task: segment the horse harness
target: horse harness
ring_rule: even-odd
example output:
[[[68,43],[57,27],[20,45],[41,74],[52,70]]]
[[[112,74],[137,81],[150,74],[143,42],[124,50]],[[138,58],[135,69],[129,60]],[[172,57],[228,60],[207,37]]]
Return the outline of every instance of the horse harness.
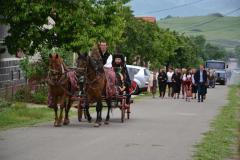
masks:
[[[71,96],[74,95],[70,92],[63,86],[68,79],[67,75],[67,71],[64,68],[62,63],[61,65],[61,71],[55,69],[51,69],[50,67],[48,74],[48,81],[50,85],[54,86],[58,86],[62,89],[67,93],[67,95]],[[57,81],[54,79],[58,79]]]
[[[83,90],[84,89],[85,91],[87,86],[92,89],[95,90],[99,87],[97,86],[98,87],[93,87],[93,85],[91,84],[93,84],[98,81],[98,80],[102,78],[101,73],[104,73],[103,66],[99,65],[102,64],[102,59],[100,58],[96,59],[89,57],[87,57],[87,64],[89,64],[91,68],[92,66],[93,71],[88,69],[88,67],[86,64],[84,67],[80,68],[78,67],[77,69],[81,70],[81,79],[83,80],[80,82],[84,84]],[[96,78],[92,80],[88,78],[91,74],[96,74]]]

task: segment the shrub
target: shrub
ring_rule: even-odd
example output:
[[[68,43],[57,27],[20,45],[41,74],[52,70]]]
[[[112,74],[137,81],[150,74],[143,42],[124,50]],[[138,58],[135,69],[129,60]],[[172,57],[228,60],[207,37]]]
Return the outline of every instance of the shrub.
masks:
[[[15,101],[23,102],[24,101],[27,99],[29,99],[31,96],[30,91],[25,87],[24,87],[20,89],[16,91],[16,92],[13,98]]]
[[[47,94],[48,96],[47,92],[47,88],[46,87],[42,87],[36,90],[35,91],[32,95],[32,99],[34,103],[41,104],[46,104],[47,100]]]

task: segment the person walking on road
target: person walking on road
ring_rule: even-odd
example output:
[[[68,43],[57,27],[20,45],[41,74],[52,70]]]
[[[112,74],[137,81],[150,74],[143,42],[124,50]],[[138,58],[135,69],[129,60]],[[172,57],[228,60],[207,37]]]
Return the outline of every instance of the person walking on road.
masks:
[[[182,72],[181,76],[182,74],[181,79],[181,84],[182,88],[181,86],[182,90],[182,99],[183,99],[187,98],[185,97],[186,95],[185,90],[186,78],[186,74],[187,70],[184,68],[182,68]]]
[[[192,91],[193,97],[191,98],[196,99],[197,95],[196,97],[197,93],[197,84],[195,82],[195,78],[194,77],[196,73],[196,69],[194,67],[192,70]]]
[[[173,93],[174,91],[173,96],[175,100],[176,98],[179,99],[179,97],[181,89],[181,73],[179,69],[175,69],[175,72],[172,77],[173,89]]]
[[[167,83],[168,93],[168,97],[173,97],[173,92],[172,88],[173,86],[172,79],[173,73],[174,75],[173,68],[169,68],[168,72],[167,73]]]
[[[160,69],[158,76],[158,80],[159,92],[159,96],[160,98],[164,98],[166,90],[167,76],[167,74],[166,74],[164,69]]]
[[[200,65],[199,69],[194,76],[195,82],[197,84],[198,92],[198,102],[203,102],[205,93],[206,93],[205,88],[206,90],[207,77],[207,73],[205,69],[204,71],[204,66],[202,65]]]
[[[185,89],[186,97],[186,101],[190,102],[190,100],[192,97],[192,76],[191,69],[188,69],[186,74]]]
[[[157,72],[155,71],[153,71],[153,74],[151,78],[150,79],[150,88],[153,98],[155,98],[155,95],[157,91]]]

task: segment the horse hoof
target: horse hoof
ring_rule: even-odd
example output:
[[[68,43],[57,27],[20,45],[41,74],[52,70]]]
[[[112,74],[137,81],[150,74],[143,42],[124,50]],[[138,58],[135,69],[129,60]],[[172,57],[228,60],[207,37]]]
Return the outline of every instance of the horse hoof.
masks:
[[[109,125],[109,121],[105,121],[104,123],[105,125]]]
[[[54,127],[61,127],[61,124],[58,123],[54,123]]]
[[[100,127],[100,124],[99,123],[95,123],[94,126],[94,127],[98,128],[96,127]]]
[[[92,117],[88,118],[88,122],[91,123],[92,122],[92,118],[90,118]]]
[[[63,126],[64,125],[69,125],[70,121],[68,120],[64,120]]]

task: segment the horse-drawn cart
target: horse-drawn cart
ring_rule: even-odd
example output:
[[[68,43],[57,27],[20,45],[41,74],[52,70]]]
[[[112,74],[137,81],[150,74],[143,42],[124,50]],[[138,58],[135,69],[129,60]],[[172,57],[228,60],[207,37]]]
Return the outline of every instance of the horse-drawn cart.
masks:
[[[89,104],[96,103],[96,113],[97,115],[95,125],[97,127],[101,125],[102,119],[102,109],[103,107],[102,102],[106,102],[108,107],[106,119],[104,124],[108,124],[110,117],[110,110],[113,108],[119,108],[121,111],[121,121],[124,123],[125,117],[130,118],[131,93],[134,93],[128,90],[131,88],[130,83],[125,83],[123,73],[119,76],[114,72],[112,68],[109,70],[113,71],[110,73],[114,78],[109,79],[106,68],[103,68],[102,61],[101,57],[97,48],[93,48],[91,56],[79,54],[77,61],[77,68],[68,68],[67,70],[60,56],[57,54],[49,57],[49,106],[53,106],[55,113],[55,119],[54,126],[61,126],[63,117],[63,109],[65,109],[65,115],[63,124],[69,124],[68,113],[74,101],[78,101],[77,110],[78,108],[78,120],[81,121],[83,116],[90,122],[93,121],[89,111]],[[58,104],[60,104],[60,113],[58,116]],[[68,98],[68,104],[65,103]]]
[[[126,103],[127,95],[118,95],[111,98],[112,99],[111,104],[112,102],[111,108],[117,109],[118,108],[120,109],[121,113],[121,122],[124,123],[125,119],[130,119],[130,113],[131,113],[130,109],[130,105],[129,105]],[[87,117],[85,105],[85,101],[86,99],[83,94],[82,96],[76,96],[72,97],[73,102],[74,101],[78,101],[78,105],[74,107],[76,107],[78,111],[78,121],[81,122],[84,116],[85,120]],[[102,97],[102,100],[106,102],[107,101],[106,97]],[[132,100],[131,103],[133,102]]]

